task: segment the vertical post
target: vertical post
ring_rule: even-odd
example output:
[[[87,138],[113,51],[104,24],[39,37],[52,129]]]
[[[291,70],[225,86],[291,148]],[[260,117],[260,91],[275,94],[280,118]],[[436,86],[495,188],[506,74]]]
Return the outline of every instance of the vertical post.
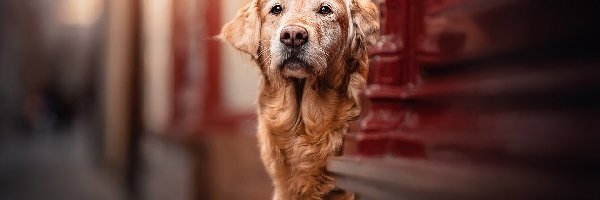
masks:
[[[397,133],[411,111],[407,103],[393,94],[414,88],[419,81],[419,67],[417,61],[417,51],[419,43],[419,38],[422,32],[423,10],[424,2],[420,0],[387,0],[378,2],[381,14],[381,34],[380,41],[370,50],[370,79],[365,94],[370,103],[369,107],[364,108],[366,115],[361,122],[361,131],[352,134],[348,137],[355,150],[357,154],[369,156],[383,156],[394,152],[408,156],[422,156],[422,147],[418,144],[413,144],[409,141],[398,141]],[[409,148],[398,151],[395,147],[397,142],[403,142],[401,146]]]
[[[140,0],[113,0],[108,2],[109,7],[108,24],[108,43],[107,62],[105,78],[105,117],[106,127],[105,131],[106,139],[105,145],[107,162],[112,171],[119,177],[124,177],[124,182],[130,199],[136,199],[137,195],[138,155],[140,135],[143,129],[142,114],[142,93],[141,30],[141,17]]]
[[[130,90],[131,97],[129,101],[129,106],[131,118],[131,124],[129,127],[129,134],[127,155],[128,159],[126,175],[126,184],[128,194],[131,199],[139,199],[139,193],[140,147],[140,141],[143,130],[144,132],[143,117],[143,103],[142,99],[144,90],[143,85],[143,65],[142,61],[143,57],[142,46],[142,25],[141,0],[131,0],[131,7],[130,11],[132,31],[131,32],[131,49],[130,53],[131,57]]]
[[[178,129],[184,116],[183,107],[183,100],[182,95],[185,84],[185,76],[184,71],[188,61],[187,50],[188,41],[187,37],[186,14],[185,10],[187,0],[173,0],[172,5],[171,40],[172,67],[172,85],[170,97],[172,98],[171,103],[172,111],[170,121],[171,130]]]
[[[221,59],[220,42],[213,37],[219,34],[221,26],[221,5],[220,1],[182,0],[173,0],[172,44],[174,80],[173,89],[173,105],[172,125],[176,132],[187,134],[196,134],[202,132],[204,128],[218,120],[222,114],[221,95]]]
[[[201,122],[203,124],[211,124],[218,120],[219,116],[224,114],[222,112],[223,108],[221,102],[221,67],[221,42],[213,38],[219,34],[221,29],[221,1],[209,1],[202,3],[198,3],[203,6],[201,8],[204,15],[200,15],[200,20],[204,20],[204,27],[205,31],[200,41],[203,46],[204,44],[204,52],[207,54],[205,63],[206,69],[205,78],[201,84],[204,91],[202,94],[205,102],[201,111],[204,116]]]

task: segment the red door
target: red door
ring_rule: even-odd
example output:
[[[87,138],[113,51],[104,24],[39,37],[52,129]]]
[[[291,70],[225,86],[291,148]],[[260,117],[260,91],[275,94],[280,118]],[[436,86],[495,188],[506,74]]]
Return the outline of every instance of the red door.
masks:
[[[382,32],[381,40],[371,51],[370,85],[365,92],[368,102],[357,129],[347,137],[344,156],[331,160],[327,169],[337,175],[338,186],[357,193],[361,199],[600,199],[600,172],[600,70],[598,30],[600,19],[598,1],[498,0],[387,0],[380,3]]]

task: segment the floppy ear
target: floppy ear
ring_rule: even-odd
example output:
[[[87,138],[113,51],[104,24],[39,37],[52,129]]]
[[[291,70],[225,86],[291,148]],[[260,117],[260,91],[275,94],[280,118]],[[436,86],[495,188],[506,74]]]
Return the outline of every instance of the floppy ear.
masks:
[[[260,30],[260,24],[257,12],[257,0],[253,0],[240,9],[233,20],[224,25],[218,38],[222,40],[230,43],[234,47],[239,50],[249,54],[253,57],[256,57],[258,49],[259,44]]]
[[[353,42],[359,42],[363,44],[353,44],[356,45],[360,45],[369,46],[373,45],[377,41],[379,34],[379,12],[377,6],[370,0],[351,0],[351,4],[350,6],[352,22],[354,33],[354,38]],[[355,41],[358,39],[359,41]]]
[[[351,38],[349,50],[350,58],[347,64],[350,73],[349,76],[348,93],[349,97],[354,99],[357,105],[359,105],[359,94],[366,86],[368,71],[368,47],[376,43],[379,35],[379,12],[377,6],[370,0],[351,0],[350,8],[351,20],[353,28]]]

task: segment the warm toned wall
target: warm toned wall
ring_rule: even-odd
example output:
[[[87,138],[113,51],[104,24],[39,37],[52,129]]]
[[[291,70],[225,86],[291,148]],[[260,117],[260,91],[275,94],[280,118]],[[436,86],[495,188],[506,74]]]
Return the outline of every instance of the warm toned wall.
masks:
[[[259,76],[258,68],[251,62],[249,57],[234,49],[229,45],[224,44],[221,50],[222,60],[221,87],[223,103],[225,107],[236,113],[243,112],[254,112]],[[231,21],[237,12],[248,0],[223,0],[221,3],[221,24]]]
[[[150,132],[159,133],[165,132],[168,125],[171,109],[172,80],[171,55],[171,12],[172,0],[143,0],[143,21],[144,63],[144,114],[146,127]]]

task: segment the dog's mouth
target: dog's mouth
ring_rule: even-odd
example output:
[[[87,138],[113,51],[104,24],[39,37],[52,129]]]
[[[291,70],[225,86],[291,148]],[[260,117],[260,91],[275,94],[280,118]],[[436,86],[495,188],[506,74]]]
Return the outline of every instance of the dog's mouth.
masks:
[[[279,66],[279,67],[283,75],[289,77],[300,78],[304,78],[308,77],[311,73],[311,68],[310,64],[297,55],[293,55],[282,61],[284,62]]]

